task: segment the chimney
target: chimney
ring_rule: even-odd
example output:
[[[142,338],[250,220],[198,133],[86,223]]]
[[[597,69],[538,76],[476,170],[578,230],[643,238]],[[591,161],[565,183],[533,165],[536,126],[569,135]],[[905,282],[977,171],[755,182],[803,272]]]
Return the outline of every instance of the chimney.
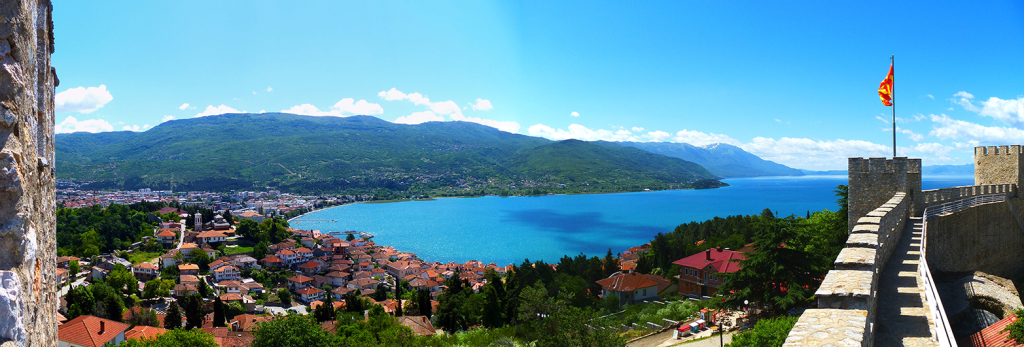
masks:
[[[722,252],[723,248],[722,246],[718,246],[717,249],[718,252]]]
[[[709,250],[706,250],[706,260],[710,261],[711,259],[712,261],[711,253],[711,249],[707,249]]]
[[[98,334],[101,335],[105,332],[105,322],[104,320],[100,320],[100,328]]]

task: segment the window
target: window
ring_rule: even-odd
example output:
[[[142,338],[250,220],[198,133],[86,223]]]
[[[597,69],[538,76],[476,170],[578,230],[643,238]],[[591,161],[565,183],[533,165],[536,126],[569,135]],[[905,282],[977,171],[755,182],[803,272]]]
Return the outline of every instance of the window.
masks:
[[[645,293],[647,293],[647,289],[645,289],[647,288],[643,289],[643,294],[644,296],[648,295]]]

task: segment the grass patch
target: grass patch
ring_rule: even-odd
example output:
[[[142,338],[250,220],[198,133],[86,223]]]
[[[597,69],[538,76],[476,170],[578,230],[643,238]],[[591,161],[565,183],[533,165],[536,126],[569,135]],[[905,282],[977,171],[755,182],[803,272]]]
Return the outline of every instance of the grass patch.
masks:
[[[226,255],[231,255],[243,253],[250,253],[252,252],[254,248],[252,247],[239,246],[235,247],[225,247],[224,251]]]
[[[134,252],[130,253],[127,260],[128,260],[134,265],[145,262],[147,262],[162,255],[162,253],[156,252]]]

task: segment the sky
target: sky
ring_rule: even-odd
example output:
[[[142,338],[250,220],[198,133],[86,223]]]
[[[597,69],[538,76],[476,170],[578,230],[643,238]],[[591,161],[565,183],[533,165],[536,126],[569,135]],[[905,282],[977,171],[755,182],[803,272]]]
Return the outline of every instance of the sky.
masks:
[[[310,2],[260,1],[93,2],[54,0],[55,50],[51,60],[60,81],[56,97],[57,132],[145,131],[165,121],[237,112],[283,112],[320,116],[370,115],[397,123],[414,124],[429,121],[472,121],[514,133],[555,139],[682,142],[697,145],[727,143],[791,167],[815,170],[845,169],[848,157],[892,156],[892,107],[883,106],[876,91],[895,55],[895,99],[898,155],[921,158],[924,165],[971,164],[974,146],[1024,144],[1024,1],[827,3],[816,1],[774,3],[657,1],[610,3],[559,1],[434,1]]]

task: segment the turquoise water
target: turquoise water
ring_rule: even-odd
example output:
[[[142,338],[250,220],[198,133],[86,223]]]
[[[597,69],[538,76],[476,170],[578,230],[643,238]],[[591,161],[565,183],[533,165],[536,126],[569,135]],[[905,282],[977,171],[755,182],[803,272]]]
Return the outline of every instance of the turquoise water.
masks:
[[[526,258],[556,263],[563,255],[585,254],[603,256],[610,246],[614,253],[649,242],[659,232],[670,232],[679,224],[710,219],[716,216],[759,214],[766,207],[782,216],[793,214],[803,216],[809,211],[837,209],[833,189],[838,185],[847,183],[846,176],[805,176],[728,179],[729,187],[703,190],[682,190],[630,193],[523,197],[446,198],[437,200],[374,204],[351,204],[310,213],[293,221],[294,228],[319,230],[323,232],[351,230],[365,231],[375,235],[374,241],[403,251],[416,253],[421,259],[439,262],[477,260],[499,264],[520,263]],[[923,190],[973,184],[972,176],[937,176],[923,178]],[[334,220],[338,222],[302,222],[303,219]]]

